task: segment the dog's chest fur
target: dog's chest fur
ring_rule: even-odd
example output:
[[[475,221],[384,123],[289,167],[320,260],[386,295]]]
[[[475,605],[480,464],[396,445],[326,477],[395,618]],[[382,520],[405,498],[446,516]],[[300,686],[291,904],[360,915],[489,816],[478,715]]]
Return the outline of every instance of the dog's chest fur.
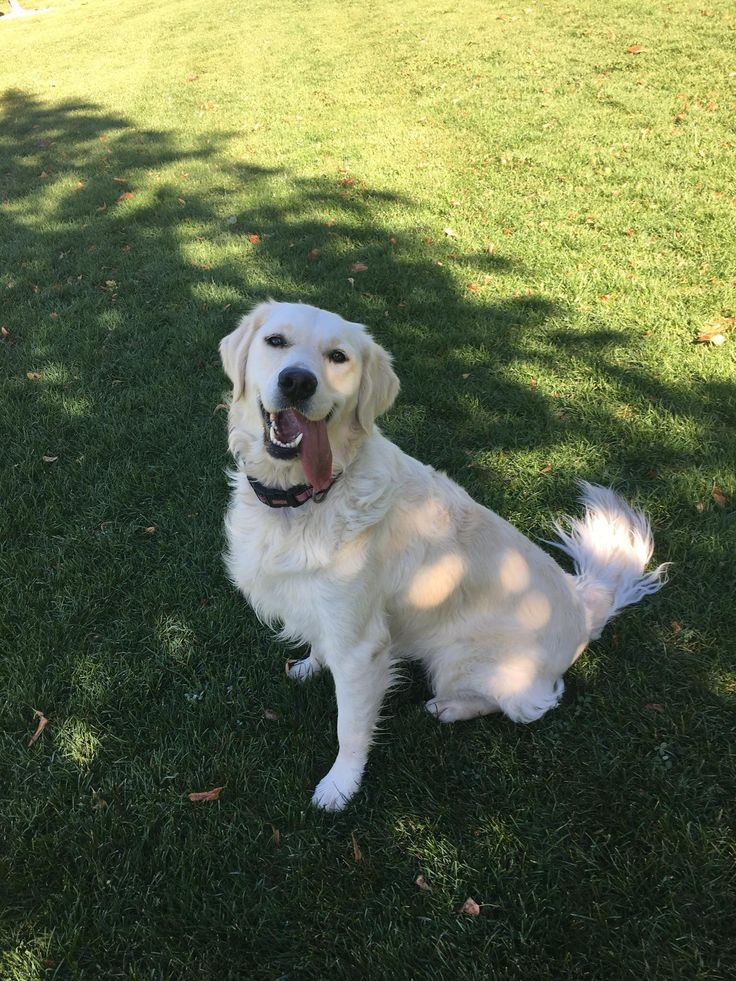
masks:
[[[227,520],[228,553],[227,562],[231,576],[263,621],[284,623],[283,636],[309,642],[324,629],[325,612],[339,619],[349,596],[351,604],[361,601],[361,584],[371,579],[369,568],[375,560],[375,537],[367,531],[381,519],[386,503],[365,500],[363,508],[345,507],[344,500],[356,488],[336,485],[321,504],[310,502],[300,509],[270,509],[257,500],[244,475],[238,474],[234,479],[233,494]]]

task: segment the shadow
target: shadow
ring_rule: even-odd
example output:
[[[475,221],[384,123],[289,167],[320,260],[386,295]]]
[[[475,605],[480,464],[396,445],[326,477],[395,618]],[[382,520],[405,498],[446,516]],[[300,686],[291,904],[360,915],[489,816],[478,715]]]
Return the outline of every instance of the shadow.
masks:
[[[48,884],[50,924],[65,918],[66,873],[83,856],[80,878],[98,891],[101,931],[143,901],[147,850],[159,839],[170,856],[225,834],[229,862],[241,847],[265,870],[252,901],[264,898],[278,872],[289,873],[289,849],[274,856],[269,835],[245,842],[237,829],[275,821],[310,843],[305,867],[322,857],[323,816],[303,817],[307,787],[331,762],[334,703],[328,680],[304,689],[285,688],[279,666],[285,654],[226,583],[220,558],[227,458],[218,343],[247,308],[264,297],[310,302],[364,323],[394,355],[403,393],[382,427],[403,449],[455,477],[477,499],[542,538],[552,517],[572,509],[577,478],[615,484],[654,513],[658,559],[675,561],[674,582],[638,616],[623,617],[589,655],[598,673],[576,664],[560,713],[530,731],[497,719],[441,730],[420,712],[421,679],[391,698],[387,737],[372,755],[365,795],[409,883],[424,852],[449,856],[443,895],[462,902],[465,883],[452,875],[452,836],[481,834],[469,860],[493,864],[492,837],[520,829],[549,876],[563,845],[547,851],[543,819],[563,833],[546,789],[550,772],[559,775],[560,811],[577,808],[578,762],[598,794],[594,817],[581,824],[590,835],[621,807],[612,768],[622,779],[632,729],[640,749],[664,728],[673,742],[689,730],[720,746],[733,708],[713,693],[713,650],[727,650],[736,620],[721,598],[736,589],[732,514],[709,499],[711,485],[736,456],[736,381],[662,377],[654,371],[647,340],[594,324],[581,332],[578,315],[536,290],[495,298],[494,282],[525,272],[509,255],[462,254],[462,279],[453,265],[457,242],[436,239],[418,222],[414,232],[395,233],[390,216],[413,210],[412,200],[343,177],[308,178],[238,160],[231,147],[238,134],[215,130],[199,143],[177,133],[141,128],[90,103],[69,102],[50,107],[17,90],[0,101],[0,350],[3,366],[3,498],[13,504],[0,512],[0,647],[25,652],[13,676],[16,701],[0,706],[2,727],[17,736],[11,766],[37,777],[23,740],[22,712],[38,707],[53,719],[72,718],[57,770],[37,776],[77,802],[98,793],[115,813],[90,852],[89,807],[57,855],[57,814],[50,803],[22,824],[12,848],[26,879],[14,888],[10,915],[35,917],[38,901],[24,886],[35,878]],[[216,784],[232,788],[225,832],[209,813],[193,819],[182,794]],[[654,760],[637,770],[631,808],[642,790],[655,827],[656,793],[674,793],[675,779]],[[612,721],[603,734],[581,709],[579,736],[563,731],[564,717],[593,692]],[[694,736],[682,752],[698,792],[725,780],[717,764],[698,776]],[[103,891],[107,877],[140,843],[142,859],[114,897]],[[638,718],[645,691],[649,701],[680,701],[682,719]],[[515,763],[537,788],[519,816],[514,810]],[[513,907],[514,898],[498,873],[498,908]],[[185,914],[148,883],[169,918]],[[322,929],[311,907],[296,930]],[[591,759],[589,748],[600,738],[606,753]],[[533,893],[539,883],[527,869],[525,883]],[[359,899],[345,886],[344,909]],[[487,807],[492,785],[500,802]]]

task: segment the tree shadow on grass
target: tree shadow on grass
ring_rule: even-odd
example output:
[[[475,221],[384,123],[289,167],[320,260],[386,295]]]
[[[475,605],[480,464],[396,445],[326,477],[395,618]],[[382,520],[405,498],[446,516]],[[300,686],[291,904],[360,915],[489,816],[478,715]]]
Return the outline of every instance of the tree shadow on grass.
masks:
[[[696,608],[712,603],[706,570],[726,560],[725,519],[709,504],[705,515],[693,509],[690,469],[716,470],[733,447],[734,385],[696,381],[664,384],[644,365],[626,364],[622,354],[641,343],[602,327],[587,334],[560,329],[571,314],[542,294],[521,292],[492,301],[493,285],[475,292],[459,277],[518,276],[521,268],[508,256],[463,255],[460,274],[452,241],[430,242],[431,228],[395,234],[390,217],[413,203],[389,193],[329,179],[305,179],[280,170],[235,162],[224,152],[234,134],[213,131],[206,141],[182,144],[175,133],[141,129],[90,104],[44,105],[19,91],[4,97],[0,126],[0,205],[4,228],[0,249],[0,325],[6,325],[3,482],[15,508],[2,514],[2,642],[25,652],[15,670],[16,706],[4,706],[6,729],[18,729],[18,701],[41,705],[52,718],[76,713],[109,730],[89,766],[60,755],[64,786],[106,787],[131,801],[150,792],[150,773],[177,774],[176,792],[215,779],[248,788],[235,806],[257,821],[280,809],[295,823],[294,758],[315,777],[328,761],[330,747],[297,723],[302,716],[333,727],[330,686],[300,692],[277,686],[273,661],[243,656],[243,645],[263,651],[267,638],[225,582],[220,559],[220,524],[226,496],[224,419],[215,409],[225,392],[216,344],[250,305],[266,296],[314,303],[366,323],[395,356],[403,393],[384,428],[405,450],[457,477],[478,499],[507,515],[520,513],[528,531],[542,532],[550,512],[569,507],[576,477],[623,483],[652,502],[657,481],[648,470],[669,477],[668,498],[677,513],[660,514],[664,558],[687,559],[696,573]],[[662,632],[677,606],[663,593],[662,606],[621,624],[621,647],[635,655],[665,639],[674,655],[640,671],[666,677],[676,691],[694,682],[707,694],[705,650],[725,638],[722,603],[712,608],[718,623]],[[414,716],[399,735],[417,756],[415,788],[431,785],[436,759],[446,759],[446,793],[461,798],[473,752],[460,728],[431,736],[433,753],[413,746]],[[420,823],[426,813],[449,834],[444,794],[428,795],[416,810],[401,792],[388,810],[391,820]],[[574,370],[589,397],[559,399],[545,378]],[[545,765],[552,766],[559,750],[553,725],[532,740]],[[54,865],[49,851],[28,848],[23,860],[45,878]],[[372,779],[387,761],[400,766],[404,750],[393,746],[375,752]],[[523,737],[500,723],[493,732],[512,757]],[[275,708],[283,720],[280,736],[263,725],[263,708]],[[189,736],[185,747],[171,740],[171,720],[180,716]],[[612,639],[598,646],[596,658],[617,657]],[[595,402],[598,381],[620,393]],[[132,763],[122,776],[110,776],[119,757]],[[554,458],[554,481],[539,472],[543,461]],[[447,810],[466,835],[462,807]],[[274,801],[274,768],[287,782]],[[18,752],[10,763],[24,773],[27,758]],[[63,863],[55,889],[66,894]],[[530,515],[529,500],[539,509],[539,528]],[[480,751],[482,724],[472,727]]]

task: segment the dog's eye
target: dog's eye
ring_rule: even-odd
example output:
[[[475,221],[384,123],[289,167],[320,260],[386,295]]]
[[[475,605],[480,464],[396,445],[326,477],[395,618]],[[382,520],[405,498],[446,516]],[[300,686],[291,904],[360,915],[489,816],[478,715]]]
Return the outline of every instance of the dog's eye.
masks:
[[[347,355],[343,351],[336,349],[328,353],[329,360],[337,364],[342,364],[348,361]]]
[[[265,338],[265,342],[270,346],[278,348],[286,346],[286,339],[281,335],[277,334],[275,335],[271,335]]]

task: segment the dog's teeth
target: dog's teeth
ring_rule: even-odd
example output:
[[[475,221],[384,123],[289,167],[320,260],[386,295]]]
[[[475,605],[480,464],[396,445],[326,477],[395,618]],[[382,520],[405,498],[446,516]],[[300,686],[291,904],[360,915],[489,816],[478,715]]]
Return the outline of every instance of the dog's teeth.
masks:
[[[272,424],[276,423],[277,419],[277,413],[272,412],[268,415],[270,415],[270,419]]]
[[[276,432],[274,422],[272,421],[270,426],[269,435],[270,440],[275,443],[278,442],[276,436]]]

